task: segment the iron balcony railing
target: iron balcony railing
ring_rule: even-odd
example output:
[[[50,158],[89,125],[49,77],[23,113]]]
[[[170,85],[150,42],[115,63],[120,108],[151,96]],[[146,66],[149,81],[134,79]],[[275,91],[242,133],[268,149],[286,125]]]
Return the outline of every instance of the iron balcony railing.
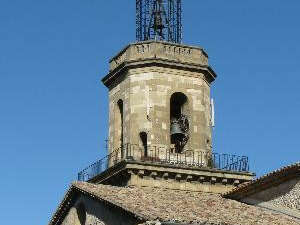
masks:
[[[78,181],[87,181],[93,178],[101,173],[110,167],[122,161],[150,162],[154,163],[165,164],[176,166],[180,166],[193,167],[202,168],[200,167],[210,168],[227,171],[244,172],[249,172],[249,162],[248,157],[244,156],[231,155],[229,154],[211,153],[198,151],[186,150],[182,153],[176,153],[171,149],[162,146],[154,145],[145,146],[141,146],[134,144],[125,144],[125,145],[115,150],[111,153],[105,157],[94,163],[78,173]]]

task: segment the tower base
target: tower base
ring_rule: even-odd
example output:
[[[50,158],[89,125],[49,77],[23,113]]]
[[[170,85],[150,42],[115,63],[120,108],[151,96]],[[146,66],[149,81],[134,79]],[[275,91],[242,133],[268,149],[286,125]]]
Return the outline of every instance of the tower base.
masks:
[[[255,174],[247,172],[226,171],[217,169],[205,168],[193,168],[186,166],[173,165],[168,165],[150,162],[141,162],[121,161],[87,182],[98,184],[103,184],[126,187],[157,187],[169,189],[193,191],[200,192],[223,193],[227,192],[242,183],[247,182],[252,180]]]

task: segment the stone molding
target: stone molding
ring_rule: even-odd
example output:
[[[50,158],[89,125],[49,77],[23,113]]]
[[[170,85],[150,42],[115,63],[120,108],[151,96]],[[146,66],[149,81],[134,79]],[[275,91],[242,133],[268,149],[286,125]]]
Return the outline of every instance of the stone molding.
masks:
[[[146,42],[139,42],[134,44],[130,44],[114,57],[110,61],[110,70],[108,74],[101,80],[109,88],[114,81],[114,80],[123,75],[124,75],[129,68],[142,68],[149,67],[154,65],[159,67],[170,68],[174,68],[182,70],[192,71],[204,73],[206,80],[210,83],[214,81],[217,76],[213,70],[208,64],[208,57],[204,50],[200,48],[196,47],[165,42],[151,41]]]
[[[228,171],[206,168],[195,168],[172,166],[167,166],[159,164],[138,162],[128,162],[124,161],[118,164],[117,164],[91,180],[90,182],[98,184],[105,184],[128,187],[129,186],[138,186],[161,187],[169,189],[176,189],[194,191],[200,191],[218,193],[224,193],[232,189],[239,184],[252,180],[254,174],[248,173]]]

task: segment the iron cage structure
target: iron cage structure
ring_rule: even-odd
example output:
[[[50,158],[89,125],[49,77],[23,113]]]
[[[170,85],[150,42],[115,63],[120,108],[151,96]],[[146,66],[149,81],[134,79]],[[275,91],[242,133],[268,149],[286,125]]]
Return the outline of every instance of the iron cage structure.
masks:
[[[181,0],[136,0],[136,41],[158,40],[171,42],[176,43],[182,43],[182,4]]]

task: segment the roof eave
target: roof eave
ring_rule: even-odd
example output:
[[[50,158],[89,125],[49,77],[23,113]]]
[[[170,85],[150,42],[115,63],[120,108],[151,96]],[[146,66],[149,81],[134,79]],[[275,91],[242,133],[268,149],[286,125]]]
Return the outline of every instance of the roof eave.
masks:
[[[92,193],[85,190],[81,188],[75,184],[79,182],[74,182],[70,187],[66,193],[64,197],[56,211],[53,215],[48,225],[56,225],[60,224],[65,217],[67,213],[70,209],[77,198],[76,197],[77,194],[83,194],[87,195],[92,198],[100,201],[111,206],[119,208],[121,210],[142,221],[148,221],[146,220],[150,218],[147,218],[143,215],[133,212],[117,204],[115,204],[97,196]]]

